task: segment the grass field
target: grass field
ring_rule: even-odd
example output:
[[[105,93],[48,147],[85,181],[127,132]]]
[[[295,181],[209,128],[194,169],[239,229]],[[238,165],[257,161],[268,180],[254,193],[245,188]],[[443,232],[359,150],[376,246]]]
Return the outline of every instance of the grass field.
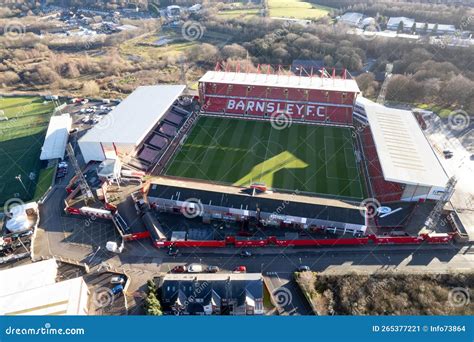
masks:
[[[332,9],[328,7],[310,3],[308,2],[297,0],[268,0],[268,4],[270,15],[270,17],[282,17],[300,19],[317,19],[321,17],[326,16]]]
[[[219,17],[228,18],[226,19],[235,18],[249,18],[254,17],[259,15],[259,9],[236,9],[232,10],[227,10],[219,11],[218,14]]]
[[[54,106],[51,102],[44,104],[42,98],[38,97],[4,97],[0,99],[0,116],[9,119],[0,121],[0,206],[9,199],[15,197],[19,197],[24,200],[30,200],[34,195],[40,171],[41,165],[39,158],[41,148],[48,125]],[[25,191],[19,181],[14,178],[21,174],[21,178],[28,191]]]
[[[221,182],[241,186],[246,186],[254,182],[264,182],[268,186],[276,189],[293,190],[358,199],[364,198],[362,183],[355,158],[353,142],[350,129],[310,125],[295,124],[283,129],[276,129],[268,122],[209,117],[201,117],[176,155],[166,171],[167,175]]]

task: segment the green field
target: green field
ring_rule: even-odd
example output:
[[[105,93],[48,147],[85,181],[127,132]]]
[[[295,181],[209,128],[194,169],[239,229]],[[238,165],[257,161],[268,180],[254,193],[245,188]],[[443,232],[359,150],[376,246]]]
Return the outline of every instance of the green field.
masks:
[[[268,4],[270,15],[270,17],[280,17],[300,19],[317,19],[321,17],[326,16],[332,9],[328,7],[310,3],[308,2],[297,0],[268,0]]]
[[[223,10],[218,12],[218,16],[221,17],[229,19],[234,18],[249,18],[254,17],[259,15],[259,9],[234,9],[232,10]]]
[[[171,176],[193,178],[242,186],[246,186],[254,182],[263,182],[268,186],[276,189],[293,190],[357,199],[365,198],[362,183],[355,157],[351,129],[345,128],[298,124],[293,124],[283,129],[276,129],[268,122],[209,117],[201,117],[189,135],[181,149],[175,156],[165,173]]]
[[[0,117],[9,119],[0,121],[0,206],[9,199],[14,197],[18,197],[26,201],[31,199],[34,195],[40,172],[41,164],[39,157],[51,114],[52,114],[54,107],[53,103],[49,102],[44,105],[42,97],[2,97],[0,100]],[[19,181],[14,178],[18,175],[21,175],[21,178],[27,190],[26,192]]]

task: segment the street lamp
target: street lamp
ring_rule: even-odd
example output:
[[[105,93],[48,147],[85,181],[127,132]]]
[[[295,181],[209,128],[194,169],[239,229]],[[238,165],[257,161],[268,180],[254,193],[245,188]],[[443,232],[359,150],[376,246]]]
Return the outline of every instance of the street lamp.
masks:
[[[19,175],[15,176],[15,180],[16,178],[20,183],[24,189],[27,195],[28,193],[28,191],[22,180],[21,175],[20,173]]]

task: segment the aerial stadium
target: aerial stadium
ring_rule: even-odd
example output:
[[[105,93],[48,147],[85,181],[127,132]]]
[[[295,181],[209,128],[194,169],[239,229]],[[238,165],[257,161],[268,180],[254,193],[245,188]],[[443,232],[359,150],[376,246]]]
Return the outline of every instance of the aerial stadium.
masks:
[[[362,97],[356,82],[346,70],[328,69],[290,71],[260,66],[254,72],[242,71],[239,65],[217,65],[214,71],[209,71],[199,80],[197,96],[184,95],[185,85],[163,85],[139,87],[108,115],[107,125],[93,127],[77,142],[86,165],[69,184],[66,213],[99,216],[113,221],[124,240],[151,238],[155,247],[332,246],[337,245],[447,243],[457,235],[457,225],[444,208],[454,190],[455,180],[448,177],[412,112],[387,107]],[[135,209],[126,211],[123,202],[130,197]],[[447,217],[448,225],[439,226],[440,216]],[[90,179],[100,179],[96,184],[90,184]]]

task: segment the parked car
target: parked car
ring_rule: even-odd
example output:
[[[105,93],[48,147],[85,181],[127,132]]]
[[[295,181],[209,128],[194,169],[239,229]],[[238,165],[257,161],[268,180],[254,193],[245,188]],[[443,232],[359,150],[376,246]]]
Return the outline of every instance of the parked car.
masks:
[[[90,101],[87,99],[83,99],[81,102],[82,105],[84,105],[88,103]]]
[[[85,108],[81,108],[83,109],[80,109],[80,113],[82,114],[86,113],[86,109]]]
[[[443,153],[445,158],[448,159],[452,158],[454,154],[451,150],[444,150]]]
[[[203,272],[203,268],[202,265],[198,264],[190,264],[189,266],[188,264],[187,271],[189,273],[199,273]]]
[[[238,266],[234,269],[234,273],[246,273],[246,266]]]
[[[110,284],[124,284],[125,282],[125,278],[124,280],[123,276],[115,276],[113,277],[112,277],[110,282],[112,283]]]
[[[59,161],[58,168],[66,168],[68,167],[68,163],[64,161],[61,161],[60,163]]]
[[[218,270],[220,270],[218,266],[208,266],[207,268],[207,272],[212,273],[216,273],[220,271]]]
[[[310,267],[305,265],[300,265],[297,269],[298,272],[306,272],[310,271]]]
[[[249,251],[247,250],[243,250],[240,252],[240,256],[243,257],[251,257],[252,255],[253,254]]]
[[[187,269],[185,265],[178,265],[174,267],[171,271],[173,273],[183,273],[187,271]]]
[[[116,286],[112,288],[112,293],[115,295],[120,293],[123,292],[123,285],[120,284],[116,285]]]
[[[453,157],[453,154],[451,153],[449,154],[444,154],[445,159],[449,159]]]

